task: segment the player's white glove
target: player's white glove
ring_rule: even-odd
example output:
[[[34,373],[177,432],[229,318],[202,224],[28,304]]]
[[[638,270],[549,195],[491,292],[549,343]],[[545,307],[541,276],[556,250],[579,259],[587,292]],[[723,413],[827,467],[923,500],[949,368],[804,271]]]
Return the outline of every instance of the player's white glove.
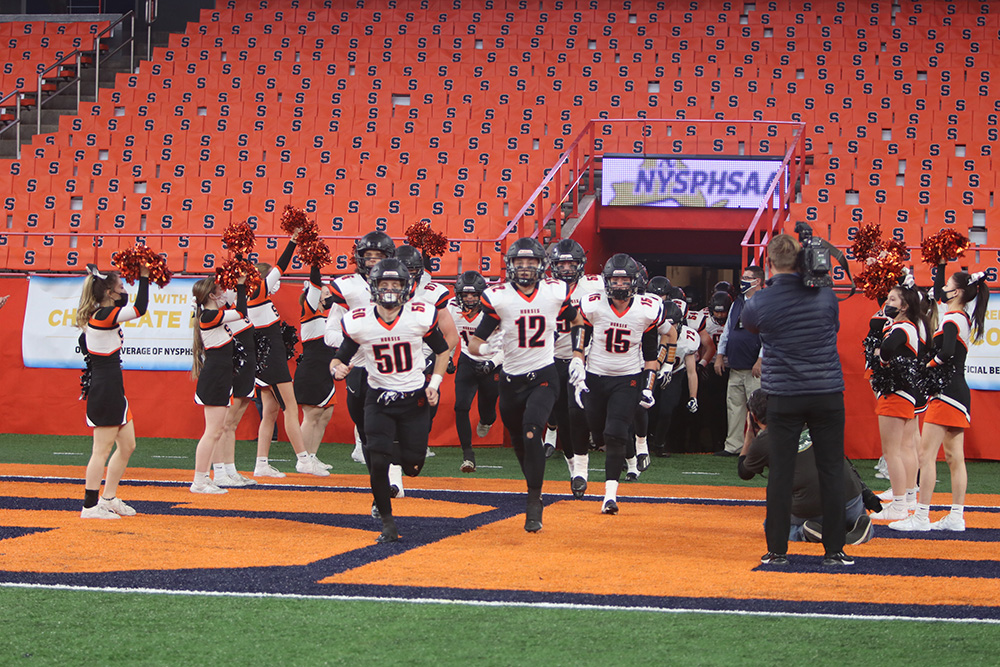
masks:
[[[569,374],[569,382],[574,385],[578,385],[585,382],[586,378],[586,372],[583,360],[575,356],[570,362],[568,370]]]
[[[697,398],[691,398],[687,403],[687,408],[689,412],[694,413],[698,412],[698,403]]]
[[[639,406],[645,409],[651,408],[655,403],[655,399],[653,393],[650,389],[643,389],[641,393],[641,399],[639,403]]]
[[[574,398],[577,404],[581,409],[585,409],[583,401],[582,394],[590,391],[585,382],[586,381],[582,381],[578,383],[573,383],[574,391]]]

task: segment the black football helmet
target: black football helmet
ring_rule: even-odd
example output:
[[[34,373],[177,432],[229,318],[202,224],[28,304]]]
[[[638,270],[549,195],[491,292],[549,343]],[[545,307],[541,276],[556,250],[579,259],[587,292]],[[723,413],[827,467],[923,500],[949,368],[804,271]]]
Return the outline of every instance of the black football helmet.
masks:
[[[674,327],[679,331],[684,322],[684,315],[681,309],[674,300],[664,300],[664,307],[663,311],[664,315],[664,320],[669,320]]]
[[[424,270],[424,259],[419,249],[407,244],[403,244],[396,248],[395,253],[395,257],[401,261],[406,267],[415,286],[418,282]]]
[[[639,269],[639,278],[636,290],[636,294],[645,294],[646,292],[649,278],[647,269],[641,262],[637,262]]]
[[[729,311],[732,304],[732,299],[729,294],[724,291],[718,291],[713,294],[709,301],[708,308],[710,316],[719,324],[724,324],[728,316]]]
[[[583,247],[576,241],[572,239],[563,239],[549,247],[549,266],[553,277],[571,284],[577,282],[584,272],[587,256]],[[560,268],[559,264],[568,262],[573,263],[571,267]]]
[[[602,273],[605,285],[605,291],[611,299],[623,301],[628,299],[636,293],[640,275],[640,271],[638,263],[628,255],[623,253],[618,253],[609,258],[605,265]],[[612,287],[612,278],[626,277],[629,281],[626,286]]]
[[[734,293],[733,287],[731,283],[723,280],[716,283],[713,289],[713,294],[717,292],[723,292],[727,294],[732,298]]]
[[[530,287],[541,281],[547,266],[547,255],[541,244],[535,239],[528,237],[518,239],[511,244],[505,256],[505,261],[507,276],[507,280],[523,287]],[[515,260],[524,258],[539,260],[537,268],[515,268]]]
[[[478,309],[480,305],[480,297],[487,287],[486,279],[479,272],[472,270],[463,273],[456,279],[455,288],[455,303],[460,307],[463,312],[472,312]]]
[[[373,231],[364,235],[356,242],[354,254],[357,272],[367,277],[371,268],[366,263],[364,259],[364,255],[366,251],[372,250],[382,252],[385,258],[390,258],[395,256],[395,245],[392,239],[386,233],[379,231]]]
[[[671,287],[670,281],[664,276],[655,276],[648,280],[646,288],[646,292],[660,297],[665,298]]]
[[[395,258],[381,259],[369,272],[368,281],[371,291],[372,301],[387,308],[399,308],[411,297],[411,281],[408,271],[403,263]],[[398,280],[402,284],[400,289],[384,287],[379,287],[379,282],[387,280]]]
[[[672,286],[668,293],[668,298],[674,302],[680,309],[682,313],[682,316],[686,318],[688,310],[688,303],[686,299],[684,291],[680,287]]]

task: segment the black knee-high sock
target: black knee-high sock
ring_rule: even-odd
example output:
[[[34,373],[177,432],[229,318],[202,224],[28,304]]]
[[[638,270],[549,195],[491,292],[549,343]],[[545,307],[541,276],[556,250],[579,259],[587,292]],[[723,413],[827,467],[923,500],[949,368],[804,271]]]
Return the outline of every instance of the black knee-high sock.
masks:
[[[621,476],[622,469],[625,463],[626,442],[618,438],[605,435],[606,460],[605,471],[605,479],[610,480],[619,481]]]
[[[376,506],[383,517],[392,515],[390,488],[388,474],[388,470],[390,461],[389,457],[381,453],[374,452],[370,454],[371,462],[370,483]]]
[[[528,489],[536,488],[541,490],[544,479],[545,460],[543,444],[543,429],[535,426],[525,427],[522,467]]]

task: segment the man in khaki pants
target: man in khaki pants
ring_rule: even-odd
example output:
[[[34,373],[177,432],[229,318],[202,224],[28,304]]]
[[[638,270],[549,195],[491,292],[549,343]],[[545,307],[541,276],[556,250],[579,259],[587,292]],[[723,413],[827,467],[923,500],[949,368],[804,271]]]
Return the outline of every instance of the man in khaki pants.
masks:
[[[759,336],[743,328],[740,318],[744,305],[756,292],[764,287],[764,272],[759,266],[749,266],[743,270],[740,281],[741,293],[732,304],[726,324],[720,339],[713,369],[720,376],[727,365],[730,369],[727,387],[727,417],[728,433],[723,450],[715,452],[715,456],[738,456],[743,446],[747,412],[747,402],[751,394],[760,387],[761,365],[761,345]]]

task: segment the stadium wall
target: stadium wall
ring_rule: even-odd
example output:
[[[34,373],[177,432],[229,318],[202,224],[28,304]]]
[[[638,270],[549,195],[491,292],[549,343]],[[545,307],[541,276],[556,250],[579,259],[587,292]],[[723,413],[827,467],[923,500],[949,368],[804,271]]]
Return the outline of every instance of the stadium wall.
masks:
[[[24,277],[0,278],[0,295],[11,294],[10,299],[0,312],[0,384],[3,388],[5,411],[1,431],[14,433],[87,435],[91,433],[85,422],[85,404],[78,400],[80,372],[75,370],[25,368],[21,356],[21,339],[28,282]],[[187,372],[126,371],[125,382],[139,437],[198,438],[203,430],[203,413],[193,402],[194,383]],[[873,395],[863,375],[861,341],[866,334],[872,303],[857,296],[842,303],[839,345],[847,389],[845,396],[847,409],[846,448],[849,456],[855,458],[877,458],[881,453]],[[973,427],[966,436],[966,458],[1000,460],[1000,443],[992,436],[989,424],[1000,422],[1000,405],[994,392],[972,391]],[[431,444],[454,446],[458,444],[452,414],[454,395],[453,383],[447,380],[442,386],[442,400],[431,437]],[[341,398],[324,438],[324,442],[353,442],[353,429]],[[275,294],[275,302],[285,321],[297,322],[297,290],[289,286]],[[245,418],[238,433],[239,440],[256,438],[257,419],[252,415]],[[488,438],[475,440],[476,444],[500,445],[501,429],[493,429]],[[603,248],[590,246],[592,260],[603,254]],[[586,241],[586,224],[577,229]]]

